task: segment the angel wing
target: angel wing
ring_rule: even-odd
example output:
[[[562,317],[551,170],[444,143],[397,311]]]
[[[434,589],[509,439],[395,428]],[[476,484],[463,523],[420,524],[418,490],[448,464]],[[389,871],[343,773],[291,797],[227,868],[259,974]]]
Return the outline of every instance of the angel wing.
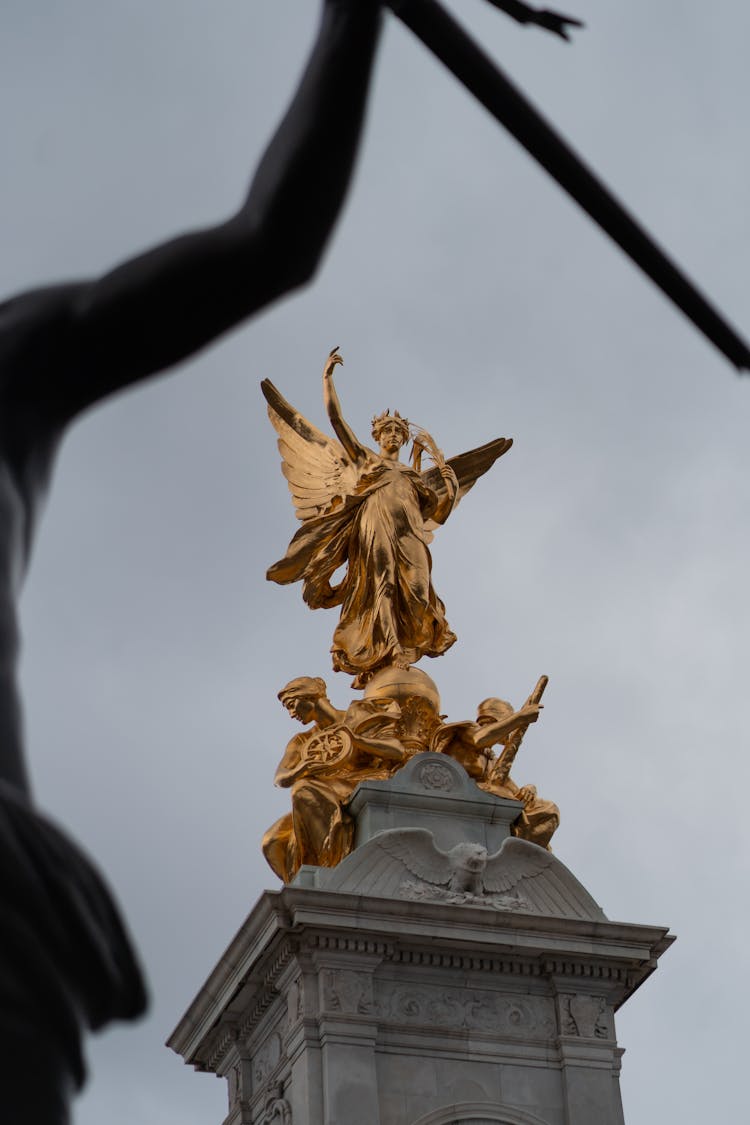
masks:
[[[357,473],[342,445],[335,438],[329,438],[303,417],[281,394],[271,381],[266,379],[260,385],[268,406],[269,418],[278,435],[278,448],[282,458],[282,472],[286,478],[298,519],[304,521],[327,513],[340,506],[356,485]]]
[[[512,446],[514,439],[504,438],[497,438],[475,449],[448,459],[447,463],[455,472],[459,486],[454,508],[473,486],[475,482],[491,468],[499,457],[503,456]],[[421,474],[423,482],[439,495],[445,491],[444,481],[437,467],[432,467]],[[433,531],[439,526],[433,521],[426,521],[426,530]]]
[[[499,851],[489,856],[483,875],[484,891],[491,893],[505,893],[516,889],[535,911],[543,914],[604,919],[605,915],[591,895],[567,868],[547,850],[518,838],[509,838],[504,841]]]

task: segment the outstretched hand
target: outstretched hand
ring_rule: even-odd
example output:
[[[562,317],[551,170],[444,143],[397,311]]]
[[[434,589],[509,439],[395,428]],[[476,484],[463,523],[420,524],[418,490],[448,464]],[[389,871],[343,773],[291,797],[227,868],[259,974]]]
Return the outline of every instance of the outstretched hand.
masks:
[[[521,787],[516,795],[516,799],[521,800],[526,808],[535,801],[537,796],[537,788],[533,785],[526,785]]]
[[[558,35],[567,41],[570,41],[570,36],[568,32],[568,27],[581,28],[585,26],[581,20],[565,16],[546,9],[538,12],[535,17],[531,22]]]
[[[569,41],[570,37],[568,31],[568,27],[584,27],[583,23],[579,20],[546,9],[538,10],[519,0],[488,0],[492,5],[505,12],[518,22],[524,24],[533,24],[543,28]]]
[[[324,378],[331,377],[336,366],[339,365],[343,365],[344,361],[338,350],[338,344],[330,352],[324,368]]]
[[[526,703],[516,714],[516,718],[522,721],[526,725],[537,721],[543,708],[543,704],[539,703]]]

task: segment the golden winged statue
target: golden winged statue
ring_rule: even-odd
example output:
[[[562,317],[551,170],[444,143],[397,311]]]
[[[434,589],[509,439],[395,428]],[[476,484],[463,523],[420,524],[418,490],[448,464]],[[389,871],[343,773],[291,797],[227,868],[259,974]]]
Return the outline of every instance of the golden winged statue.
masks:
[[[282,459],[282,466],[301,525],[283,558],[268,569],[267,578],[282,585],[302,581],[304,601],[312,608],[342,606],[332,645],[333,669],[356,675],[355,686],[363,686],[376,670],[389,665],[407,669],[423,656],[438,657],[457,639],[447,623],[444,606],[432,586],[429,544],[434,528],[443,524],[470,487],[512,446],[512,439],[500,438],[446,461],[432,437],[425,430],[414,430],[412,466],[401,463],[398,455],[413,433],[408,420],[388,411],[374,418],[371,431],[379,452],[363,444],[345,421],[333,380],[334,368],[344,361],[336,348],[328,355],[323,374],[324,403],[337,440],[326,436],[290,405],[268,379],[261,384]],[[331,578],[343,565],[347,566],[342,580],[331,586]],[[421,462],[425,452],[433,465],[422,472]]]

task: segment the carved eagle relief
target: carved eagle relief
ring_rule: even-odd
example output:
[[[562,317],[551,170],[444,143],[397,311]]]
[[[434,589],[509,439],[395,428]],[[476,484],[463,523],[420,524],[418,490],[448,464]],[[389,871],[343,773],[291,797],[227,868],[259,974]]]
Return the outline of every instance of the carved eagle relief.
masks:
[[[344,891],[356,889],[361,893],[408,899],[556,916],[602,920],[606,916],[593,898],[565,866],[550,851],[518,838],[506,838],[498,851],[490,855],[482,844],[466,840],[445,851],[436,844],[432,833],[424,828],[386,830],[379,833],[357,849],[333,871],[326,874],[325,889]]]

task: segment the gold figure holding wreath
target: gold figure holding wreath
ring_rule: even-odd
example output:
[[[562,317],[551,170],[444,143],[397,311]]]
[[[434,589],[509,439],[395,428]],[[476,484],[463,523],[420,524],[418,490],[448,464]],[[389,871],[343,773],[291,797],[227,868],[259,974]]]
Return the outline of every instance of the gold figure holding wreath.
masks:
[[[340,619],[332,642],[333,668],[356,675],[355,686],[363,686],[375,671],[390,664],[405,669],[423,657],[443,655],[456,639],[447,622],[444,605],[432,587],[429,543],[433,529],[444,523],[462,497],[513,443],[503,437],[447,461],[427,431],[415,431],[411,467],[399,462],[399,452],[412,435],[408,420],[388,411],[373,420],[372,433],[380,452],[363,445],[344,419],[333,381],[333,369],[344,361],[334,348],[327,359],[323,375],[324,403],[337,440],[327,437],[293,408],[267,379],[261,385],[277,435],[285,474],[301,526],[283,558],[269,569],[267,578],[281,584],[303,581],[303,599],[312,608],[341,606]],[[345,563],[345,576],[333,587],[331,577]],[[434,462],[432,468],[420,471],[423,452]]]

